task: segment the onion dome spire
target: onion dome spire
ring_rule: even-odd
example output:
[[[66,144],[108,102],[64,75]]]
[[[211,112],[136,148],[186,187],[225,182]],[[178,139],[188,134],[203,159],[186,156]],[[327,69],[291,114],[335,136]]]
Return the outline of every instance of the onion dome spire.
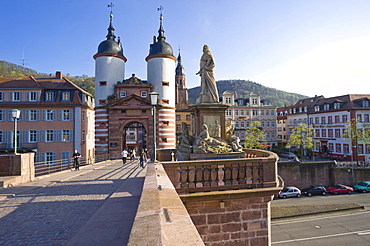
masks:
[[[173,51],[171,45],[166,42],[165,41],[164,31],[163,24],[163,17],[162,13],[163,7],[161,6],[156,10],[161,11],[160,18],[160,28],[159,26],[157,41],[154,36],[153,42],[154,43],[150,45],[150,49],[148,57],[154,55],[168,55],[173,56]]]
[[[176,75],[185,75],[184,70],[184,68],[182,64],[182,58],[180,52],[180,47],[179,50],[179,54],[177,58],[178,63],[176,69]]]

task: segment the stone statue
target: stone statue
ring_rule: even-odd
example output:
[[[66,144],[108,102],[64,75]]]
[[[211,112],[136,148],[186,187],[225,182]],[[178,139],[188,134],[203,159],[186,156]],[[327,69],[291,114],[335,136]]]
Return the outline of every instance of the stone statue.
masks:
[[[225,142],[220,141],[214,138],[209,136],[208,128],[206,124],[201,125],[203,130],[202,130],[198,136],[193,147],[193,152],[197,154],[214,153],[220,154],[221,153],[227,153],[232,152],[232,148]]]
[[[222,137],[221,136],[221,130],[220,125],[218,119],[217,121],[216,119],[215,124],[213,124],[211,130],[211,134],[210,132],[211,137],[218,138]]]
[[[200,69],[198,73],[201,77],[201,90],[200,96],[196,101],[196,103],[218,103],[219,101],[219,97],[217,88],[216,83],[213,72],[215,65],[212,54],[211,53],[207,45],[203,45],[203,54],[200,61]]]
[[[188,126],[186,123],[182,122],[182,132],[178,139],[178,144],[176,148],[177,148],[178,158],[179,161],[188,160],[189,160],[189,156],[192,151],[191,139],[190,139]]]
[[[233,151],[237,152],[241,152],[242,151],[242,147],[240,144],[240,138],[234,135],[234,131],[235,127],[234,123],[230,121],[229,120],[226,124],[226,134],[225,139],[228,144],[232,147]]]

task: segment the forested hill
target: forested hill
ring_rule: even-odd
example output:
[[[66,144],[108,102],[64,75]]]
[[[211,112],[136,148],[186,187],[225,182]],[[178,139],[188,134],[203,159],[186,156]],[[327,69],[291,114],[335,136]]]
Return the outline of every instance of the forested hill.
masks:
[[[239,97],[247,97],[252,92],[260,93],[261,99],[266,99],[274,106],[278,107],[295,104],[299,99],[308,97],[303,95],[287,92],[263,86],[260,84],[247,80],[221,80],[217,82],[218,91],[221,96],[224,91],[229,90],[237,93]],[[55,75],[55,71],[50,74],[38,73],[37,71],[12,63],[4,61],[0,61],[0,76],[13,76],[17,77],[28,76],[42,77]],[[71,76],[67,73],[62,76],[64,76],[86,91],[93,95],[95,94],[95,90],[94,77],[88,77],[87,75],[75,76]],[[196,98],[198,98],[201,91],[200,86],[189,89],[189,103],[195,103]]]
[[[0,61],[0,76],[11,76],[18,77],[29,76],[40,77],[55,76],[55,72],[50,74],[40,73],[32,69],[27,68],[16,64],[4,61]],[[87,75],[77,76],[71,76],[67,73],[62,75],[71,81],[84,90],[88,92],[93,95],[95,94],[95,87],[94,77],[88,77]]]
[[[264,86],[255,82],[247,80],[221,80],[217,81],[217,85],[219,94],[221,96],[223,92],[227,90],[232,91],[237,93],[237,97],[248,97],[251,92],[256,92],[261,95],[261,99],[267,99],[273,105],[277,107],[281,107],[285,105],[292,105],[296,103],[299,99],[308,97],[303,95],[287,92]],[[189,103],[195,103],[195,100],[199,97],[201,90],[200,86],[189,89]]]

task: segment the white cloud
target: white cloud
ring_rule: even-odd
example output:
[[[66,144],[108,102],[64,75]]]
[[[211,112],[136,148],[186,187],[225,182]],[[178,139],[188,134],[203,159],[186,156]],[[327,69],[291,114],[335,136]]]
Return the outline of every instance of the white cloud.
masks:
[[[326,97],[337,96],[347,94],[370,94],[370,86],[367,84],[370,79],[370,34],[362,36],[351,38],[329,43],[323,44],[305,53],[266,72],[257,75],[251,78],[252,80],[267,86],[290,92],[298,93],[310,96],[317,95],[323,95]]]

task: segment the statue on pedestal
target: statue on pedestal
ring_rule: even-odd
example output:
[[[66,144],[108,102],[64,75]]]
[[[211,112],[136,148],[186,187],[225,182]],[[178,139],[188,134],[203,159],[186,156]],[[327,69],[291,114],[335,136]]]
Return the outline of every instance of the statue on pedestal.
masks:
[[[201,77],[201,90],[200,96],[196,101],[197,104],[204,103],[218,103],[219,101],[219,97],[217,88],[216,83],[213,72],[215,65],[212,54],[211,53],[208,46],[204,44],[203,49],[203,54],[200,61],[200,69],[198,73]]]

